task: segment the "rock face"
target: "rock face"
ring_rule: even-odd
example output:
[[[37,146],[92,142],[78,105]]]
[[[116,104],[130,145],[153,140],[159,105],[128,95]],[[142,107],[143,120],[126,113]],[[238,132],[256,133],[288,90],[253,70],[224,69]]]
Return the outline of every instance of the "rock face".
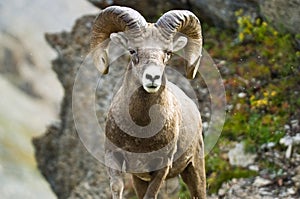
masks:
[[[29,70],[37,71],[35,61],[30,54],[30,51],[24,48],[24,43],[23,45],[22,40],[11,34],[7,32],[1,32],[0,49],[0,73],[5,77],[11,81],[15,86],[23,91],[33,97],[40,97],[39,93],[37,93],[32,82],[29,77],[23,77],[26,76],[26,71],[31,71]]]
[[[62,89],[55,75],[51,69],[50,61],[55,57],[55,53],[46,43],[43,36],[45,32],[61,30],[62,29],[69,29],[76,18],[82,14],[96,11],[97,9],[87,2],[79,0],[70,0],[62,1],[56,0],[52,1],[48,0],[25,0],[21,1],[17,0],[12,0],[5,3],[0,3],[0,73],[17,87],[30,96],[37,97],[42,99],[58,112],[57,108],[62,97]]]
[[[258,10],[257,2],[256,1],[246,0],[191,0],[190,2],[191,6],[195,11],[197,15],[201,18],[203,15],[204,19],[204,20],[208,20],[210,21],[215,25],[219,27],[230,28],[235,28],[236,26],[236,19],[235,12],[241,9],[245,12],[244,13],[249,15],[253,17],[254,18],[258,16],[259,15]]]
[[[104,8],[111,5],[115,5],[128,6],[142,12],[145,16],[149,16],[152,19],[156,19],[163,13],[171,9],[187,9],[192,11],[203,21],[209,22],[217,27],[228,28],[235,28],[237,24],[236,23],[235,11],[243,9],[244,13],[253,17],[263,17],[278,29],[287,31],[291,33],[296,34],[300,32],[299,30],[300,16],[299,8],[300,4],[300,0],[292,0],[288,1],[282,0],[268,0],[270,1],[262,0],[173,0],[161,1],[157,0],[153,1],[149,0],[143,1],[133,0],[135,1],[115,0],[88,0],[99,8]]]
[[[59,54],[58,58],[53,61],[53,67],[65,91],[60,116],[62,122],[50,126],[45,136],[33,140],[36,150],[36,157],[40,170],[50,184],[53,190],[59,198],[108,198],[108,187],[106,173],[103,166],[94,158],[89,154],[81,142],[76,133],[72,112],[72,90],[76,72],[88,51],[89,47],[89,35],[94,16],[87,16],[78,20],[71,33],[64,32],[60,34],[47,34],[46,38],[48,42]]]
[[[265,18],[279,30],[283,29],[294,34],[299,34],[300,32],[300,13],[299,9],[300,5],[300,0],[291,0],[287,1],[283,0],[274,0],[270,1],[260,0],[260,4],[259,4],[261,12],[261,15]]]
[[[246,153],[244,147],[244,143],[239,143],[237,144],[236,144],[235,148],[231,149],[228,154],[230,163],[231,165],[236,166],[246,167],[249,165],[253,164],[256,157],[256,155],[252,154]]]
[[[172,9],[187,9],[195,13],[201,20],[213,23],[215,25],[221,27],[233,28],[235,24],[235,18],[234,13],[236,10],[243,9],[247,13],[257,16],[258,8],[257,4],[253,1],[241,0],[173,0],[161,1],[157,0],[153,1],[142,1],[134,0],[136,1],[113,0],[109,1],[105,0],[88,0],[96,6],[100,8],[104,8],[111,5],[129,6],[141,12],[144,16],[148,16],[152,19],[156,19],[165,12]]]
[[[165,1],[155,0],[148,0],[144,1],[136,0],[129,1],[123,0],[89,0],[91,3],[98,7],[103,9],[104,8],[111,5],[127,6],[133,8],[143,14],[143,16],[147,16],[147,18],[149,22],[153,22],[157,19],[165,12],[172,9],[190,9],[189,5],[186,0],[169,0]]]

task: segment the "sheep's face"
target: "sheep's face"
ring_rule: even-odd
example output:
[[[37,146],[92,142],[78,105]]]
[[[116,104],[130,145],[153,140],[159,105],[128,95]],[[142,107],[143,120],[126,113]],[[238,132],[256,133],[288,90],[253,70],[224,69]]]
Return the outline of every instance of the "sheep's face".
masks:
[[[154,26],[147,28],[143,34],[140,38],[134,38],[130,39],[125,33],[112,33],[110,37],[112,41],[123,46],[123,47],[129,51],[131,57],[131,61],[129,65],[132,74],[134,79],[138,81],[142,86],[146,92],[151,93],[156,93],[161,87],[163,83],[164,73],[165,67],[173,52],[177,51],[184,47],[187,43],[187,37],[180,36],[175,39],[171,39],[168,41],[161,36],[160,32]]]

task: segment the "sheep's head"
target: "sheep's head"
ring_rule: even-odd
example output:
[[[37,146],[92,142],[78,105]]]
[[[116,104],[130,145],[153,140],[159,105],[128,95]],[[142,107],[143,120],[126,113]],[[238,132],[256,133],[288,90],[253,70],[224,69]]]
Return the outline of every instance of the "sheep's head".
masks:
[[[142,33],[139,38],[132,38],[127,34],[123,32],[119,33],[113,33],[110,35],[110,39],[117,44],[123,46],[130,53],[131,59],[129,66],[130,74],[132,79],[137,79],[139,84],[149,93],[154,93],[158,91],[162,84],[164,84],[164,71],[167,61],[170,59],[172,52],[177,51],[184,47],[187,43],[187,38],[182,36],[177,38],[171,42],[167,42],[161,35],[158,29],[154,25],[149,25]]]
[[[91,41],[91,45],[93,52],[93,56],[95,64],[103,74],[108,73],[109,63],[108,55],[106,49],[110,40],[128,50],[131,56],[131,61],[129,65],[131,71],[134,76],[148,93],[153,93],[157,92],[163,83],[165,65],[170,58],[172,53],[177,51],[183,48],[186,59],[186,74],[188,78],[194,78],[198,69],[201,56],[202,46],[201,26],[197,17],[192,13],[188,11],[176,10],[170,11],[161,16],[157,22],[153,24],[147,23],[143,17],[136,11],[126,7],[112,6],[103,10],[96,19],[93,29]]]

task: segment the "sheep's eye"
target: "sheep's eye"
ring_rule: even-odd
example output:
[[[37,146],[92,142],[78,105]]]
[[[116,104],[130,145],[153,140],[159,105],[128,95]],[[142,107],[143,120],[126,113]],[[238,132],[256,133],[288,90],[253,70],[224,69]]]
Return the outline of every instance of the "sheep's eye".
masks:
[[[136,50],[132,49],[128,49],[129,53],[132,55],[136,54]]]
[[[171,55],[172,57],[172,51],[166,51],[166,55],[170,57]]]
[[[168,50],[165,50],[166,57],[169,58],[172,56],[172,51]]]
[[[172,55],[172,51],[166,50],[165,53],[165,57],[166,59],[170,59]]]
[[[133,49],[128,49],[128,50],[131,55],[131,59],[134,64],[138,64],[139,60],[137,53],[137,51]]]
[[[172,51],[166,50],[165,52],[164,63],[167,63],[169,59],[170,59],[172,55]]]

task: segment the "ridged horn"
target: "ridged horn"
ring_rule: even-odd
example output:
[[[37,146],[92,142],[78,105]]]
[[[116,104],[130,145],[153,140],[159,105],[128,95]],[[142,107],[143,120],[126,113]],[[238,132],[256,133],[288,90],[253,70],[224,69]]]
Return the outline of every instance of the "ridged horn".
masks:
[[[115,6],[110,6],[101,11],[95,20],[92,30],[90,45],[93,52],[93,56],[94,62],[97,68],[104,74],[108,73],[108,69],[109,63],[108,57],[106,49],[109,43],[107,39],[109,38],[111,33],[115,32],[119,32],[128,31],[129,34],[132,34],[138,37],[141,33],[144,28],[147,24],[147,23],[143,16],[138,12],[132,9],[127,7]]]
[[[163,15],[159,18],[155,25],[160,31],[164,38],[169,39],[173,39],[177,32],[187,36],[188,42],[184,50],[186,58],[186,72],[187,78],[192,79],[195,77],[198,69],[202,53],[202,40],[201,25],[199,20],[192,12],[184,10],[171,10]]]

